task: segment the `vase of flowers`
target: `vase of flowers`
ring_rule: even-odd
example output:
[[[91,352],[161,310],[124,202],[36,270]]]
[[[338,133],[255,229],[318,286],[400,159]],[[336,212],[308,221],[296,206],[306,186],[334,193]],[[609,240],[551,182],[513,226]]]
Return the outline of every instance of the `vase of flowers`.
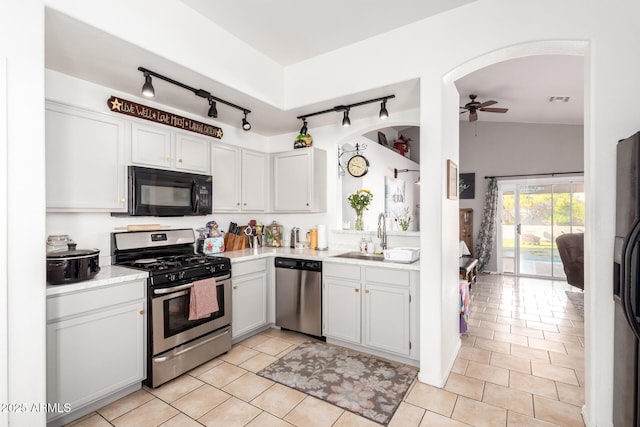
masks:
[[[355,210],[356,214],[356,218],[355,227],[356,230],[364,230],[364,224],[363,226],[362,216],[365,210],[367,210],[373,198],[372,193],[368,190],[364,189],[360,189],[355,193],[348,196],[348,200],[351,207]]]

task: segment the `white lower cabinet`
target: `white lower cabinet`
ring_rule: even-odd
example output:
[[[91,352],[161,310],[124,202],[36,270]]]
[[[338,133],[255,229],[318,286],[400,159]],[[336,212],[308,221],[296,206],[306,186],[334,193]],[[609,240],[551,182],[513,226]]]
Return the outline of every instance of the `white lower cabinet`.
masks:
[[[268,285],[267,266],[266,259],[260,259],[256,260],[233,263],[232,268],[232,338],[236,338],[266,325],[267,323],[267,293]]]
[[[139,385],[145,377],[145,312],[146,308],[145,291],[146,282],[142,280],[96,289],[47,298],[47,403],[69,404],[72,412],[79,411],[84,407],[128,387]],[[49,413],[49,420],[69,415],[65,413]]]
[[[409,327],[410,319],[409,312],[410,294],[408,288],[397,288],[389,286],[366,283],[364,294],[364,336],[363,345],[408,356],[410,352],[410,344]]]
[[[419,280],[418,272],[388,268],[371,267],[329,262],[325,261],[323,265],[323,333],[327,338],[339,340],[345,343],[351,343],[361,347],[412,359],[417,359],[417,288]]]
[[[361,339],[361,318],[360,314],[361,308],[360,283],[356,281],[347,280],[330,277],[325,276],[323,288],[324,293],[323,297],[324,301],[324,335],[355,343],[360,343]]]

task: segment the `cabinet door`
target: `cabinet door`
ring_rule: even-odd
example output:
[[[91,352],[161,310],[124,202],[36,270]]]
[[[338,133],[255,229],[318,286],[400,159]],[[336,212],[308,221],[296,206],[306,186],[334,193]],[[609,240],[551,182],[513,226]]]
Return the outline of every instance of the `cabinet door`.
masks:
[[[166,169],[171,168],[173,163],[172,142],[172,132],[166,129],[154,126],[147,126],[136,123],[132,123],[131,156],[131,162],[135,164],[152,167],[157,167]]]
[[[136,383],[144,379],[144,313],[145,301],[141,300],[90,314],[61,321],[53,322],[47,325],[47,402],[69,403],[74,410],[116,391]],[[50,418],[60,414],[51,413]]]
[[[409,290],[405,288],[397,288],[389,286],[372,285],[367,283],[364,290],[365,332],[364,344],[369,347],[404,355],[410,355],[410,337],[409,333],[410,313],[409,307],[410,303]]]
[[[274,184],[273,186],[274,196],[274,210],[279,211],[312,211],[311,201],[313,197],[311,183],[312,177],[311,162],[310,157],[311,153],[307,148],[292,152],[280,153],[274,154],[273,171]]]
[[[242,150],[242,211],[264,211],[266,208],[266,201],[268,176],[267,175],[267,154],[248,150]]]
[[[241,206],[240,181],[240,148],[217,144],[213,146],[212,164],[213,186],[213,209],[215,212],[220,211],[235,211],[239,210]]]
[[[125,189],[126,170],[125,165],[125,123],[121,120],[102,113],[97,113],[54,103],[46,102],[46,203],[48,211],[81,211],[110,212],[126,210]]]
[[[211,142],[207,139],[189,135],[177,133],[175,143],[175,168],[178,170],[196,173],[209,174],[210,168],[210,148]]]
[[[236,277],[233,278],[232,285],[233,290],[232,295],[232,339],[267,324],[267,306],[266,302],[267,280],[266,272],[258,274]]]
[[[325,278],[323,290],[324,290],[323,299],[324,335],[330,337],[359,344],[361,339],[360,329],[361,327],[360,286],[359,282],[353,281],[339,280],[331,278]]]

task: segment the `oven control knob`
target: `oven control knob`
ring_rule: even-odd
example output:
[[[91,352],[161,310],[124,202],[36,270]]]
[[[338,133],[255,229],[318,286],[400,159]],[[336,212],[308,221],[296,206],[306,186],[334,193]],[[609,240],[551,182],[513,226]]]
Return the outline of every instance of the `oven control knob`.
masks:
[[[174,273],[169,273],[164,276],[171,282],[172,282],[176,280],[176,274]]]
[[[181,271],[179,272],[178,273],[178,279],[180,280],[184,279],[185,275],[185,271]]]

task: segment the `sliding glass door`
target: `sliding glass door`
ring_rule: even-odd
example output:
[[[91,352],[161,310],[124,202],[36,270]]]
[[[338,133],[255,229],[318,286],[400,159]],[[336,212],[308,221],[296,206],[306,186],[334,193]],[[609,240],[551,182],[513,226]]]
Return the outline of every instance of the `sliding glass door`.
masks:
[[[527,276],[533,276],[553,278],[566,278],[555,242],[556,237],[563,233],[584,232],[584,185],[581,178],[570,177],[520,181],[499,181],[501,222],[498,228],[498,262],[499,272]]]

